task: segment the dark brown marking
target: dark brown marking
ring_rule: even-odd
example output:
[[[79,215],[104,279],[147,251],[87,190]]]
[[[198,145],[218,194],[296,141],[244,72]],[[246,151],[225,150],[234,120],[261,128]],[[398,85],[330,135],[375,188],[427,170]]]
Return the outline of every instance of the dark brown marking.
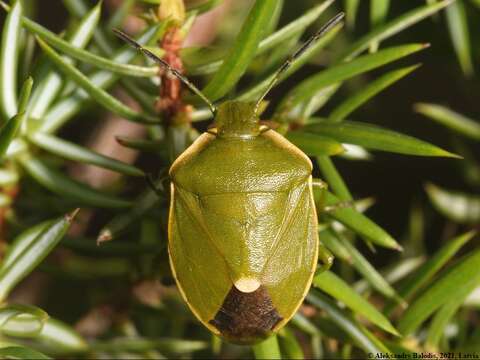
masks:
[[[233,285],[221,307],[215,316],[216,317],[208,322],[215,326],[227,340],[237,343],[246,344],[256,342],[269,336],[276,324],[283,319],[274,307],[265,287],[261,286],[255,291],[250,293],[245,293],[240,291]]]

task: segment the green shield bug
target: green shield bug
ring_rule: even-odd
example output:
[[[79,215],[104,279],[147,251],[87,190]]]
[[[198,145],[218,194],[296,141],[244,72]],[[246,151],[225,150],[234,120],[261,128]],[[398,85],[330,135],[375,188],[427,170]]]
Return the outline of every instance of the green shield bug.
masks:
[[[169,171],[171,182],[171,199],[168,230],[169,236],[168,248],[171,268],[182,296],[198,319],[212,332],[232,342],[246,344],[257,342],[278,331],[290,320],[300,306],[310,287],[319,257],[318,221],[312,191],[312,163],[304,153],[278,133],[259,124],[258,106],[283,73],[299,55],[343,18],[342,12],[324,26],[297,51],[279,70],[267,90],[256,103],[227,101],[216,107],[187,79],[170,65],[117,30],[117,35],[169,70],[207,103],[215,117],[216,127],[204,133],[176,159]]]

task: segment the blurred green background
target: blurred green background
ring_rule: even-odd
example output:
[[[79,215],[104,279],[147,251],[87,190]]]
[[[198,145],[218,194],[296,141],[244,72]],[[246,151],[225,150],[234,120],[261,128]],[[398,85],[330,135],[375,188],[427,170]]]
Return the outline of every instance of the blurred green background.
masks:
[[[480,131],[478,127],[466,134],[454,129],[464,123],[456,115],[449,118],[446,126],[415,110],[416,103],[434,103],[448,108],[471,119],[480,119],[480,58],[480,1],[456,0],[454,10],[442,10],[380,43],[380,49],[410,43],[430,43],[428,49],[346,81],[336,94],[315,114],[326,117],[348,97],[359,92],[388,71],[420,63],[420,67],[355,110],[347,119],[371,123],[422,139],[464,157],[464,159],[419,157],[372,151],[367,158],[351,160],[340,156],[334,157],[335,164],[355,199],[373,197],[376,203],[365,213],[407,249],[403,255],[378,246],[374,253],[360,240],[354,245],[376,269],[382,272],[401,260],[434,254],[453,237],[472,229],[480,229]],[[101,342],[89,348],[88,353],[98,356],[147,356],[158,359],[161,355],[207,358],[214,355],[225,358],[253,356],[249,349],[224,344],[222,348],[192,317],[174,289],[168,266],[163,229],[166,215],[167,201],[161,198],[160,204],[117,241],[125,243],[145,240],[145,247],[117,250],[92,246],[97,235],[114,216],[115,212],[95,210],[79,216],[81,230],[66,240],[66,247],[60,247],[12,295],[14,302],[36,304],[52,317],[76,326],[81,335]],[[413,10],[437,1],[366,0],[354,1],[337,0],[300,36],[303,41],[338,11],[347,11],[347,24],[334,41],[270,93],[271,107],[262,115],[265,120],[272,118],[282,96],[302,81],[329,67],[343,50],[359,38]],[[109,128],[101,124],[112,115],[101,107],[91,102],[57,133],[59,137],[88,147],[93,144],[98,151],[134,164],[145,172],[156,174],[166,166],[162,156],[146,152],[137,157],[122,153],[112,139],[117,135],[141,134],[137,128],[126,127],[115,120]],[[233,42],[254,1],[231,1],[216,3],[217,15],[208,17],[186,38],[187,47],[205,46],[205,60],[197,54],[194,60],[201,63],[224,53]],[[26,228],[41,221],[55,217],[77,205],[74,201],[54,196],[29,177],[24,175],[20,183],[21,192],[10,211],[2,241],[8,243]],[[57,34],[71,27],[76,1],[47,1],[23,0],[24,14]],[[361,356],[344,332],[328,318],[316,324],[321,328],[325,356]],[[467,343],[480,339],[478,309],[461,313],[456,321],[467,323],[450,340],[441,344],[446,349],[455,349],[462,339]],[[141,17],[155,11],[156,4],[145,1],[130,1],[129,13],[120,24],[129,32],[137,32],[144,27]],[[52,157],[47,161],[74,177],[101,188],[109,175],[99,175]],[[293,21],[321,2],[310,0],[285,0],[277,29]],[[237,88],[245,87],[273,71],[273,64],[268,63],[270,53],[256,58]],[[119,179],[104,188],[133,198],[148,187],[142,177]],[[162,337],[192,339],[193,343],[158,342],[122,348],[112,340],[119,334],[135,338],[138,330],[143,337],[155,339]],[[31,65],[22,67],[22,60],[28,60],[24,45],[19,62],[20,85],[28,73],[36,71],[46,59],[38,47],[33,48]],[[102,5],[101,28],[110,36],[108,23],[126,1],[105,0]],[[296,323],[295,334],[306,358],[318,354],[306,331]],[[351,284],[362,279],[339,260],[332,268]],[[458,255],[469,254],[479,247],[478,235]],[[411,351],[426,338],[421,332],[411,348],[400,341],[388,340]],[[432,190],[430,199],[425,190],[428,183],[447,189],[445,194]],[[191,76],[192,81],[200,85],[208,84],[209,76]],[[194,129],[201,131],[211,124],[210,120],[193,123]],[[93,72],[92,65],[82,64],[79,68],[86,74]],[[381,5],[388,5],[385,12],[376,15],[372,10]],[[148,240],[152,235],[157,233],[161,247],[150,250],[159,244]],[[0,28],[4,28],[6,12],[0,13]],[[295,41],[286,41],[292,52],[299,44]],[[385,304],[384,300],[372,295],[372,303]],[[79,1],[90,9],[96,1]],[[185,61],[188,75],[189,58],[186,50]],[[189,346],[201,348],[200,352],[191,352]],[[156,90],[151,82],[143,89]],[[115,90],[127,104],[124,93]],[[80,239],[89,242],[89,246],[82,246]],[[25,344],[30,345],[36,340],[26,339]],[[115,46],[121,46],[115,39],[110,39]],[[187,8],[196,4],[186,0]],[[316,166],[315,176],[322,174]],[[100,178],[88,179],[89,174]],[[92,52],[99,53],[94,45]],[[76,356],[66,351],[66,356]]]

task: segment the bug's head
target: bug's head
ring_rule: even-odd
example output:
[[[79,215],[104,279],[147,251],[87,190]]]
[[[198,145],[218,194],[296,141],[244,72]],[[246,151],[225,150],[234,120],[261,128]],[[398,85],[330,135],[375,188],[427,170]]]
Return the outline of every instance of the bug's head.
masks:
[[[258,135],[260,126],[259,123],[259,119],[255,111],[255,103],[235,101],[227,101],[218,106],[216,117],[216,122],[218,134],[219,137],[239,137],[237,138],[253,137]]]

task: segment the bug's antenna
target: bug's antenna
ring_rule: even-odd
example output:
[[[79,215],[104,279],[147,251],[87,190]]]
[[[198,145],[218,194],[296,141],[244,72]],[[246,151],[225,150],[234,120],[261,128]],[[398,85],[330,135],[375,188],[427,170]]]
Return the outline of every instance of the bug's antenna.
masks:
[[[141,45],[123,32],[117,29],[113,29],[113,31],[117,36],[130,45],[140,51],[146,56],[155,62],[159,64],[165,68],[184,83],[188,88],[202,99],[208,106],[213,115],[215,115],[217,110],[214,104],[193,84],[184,76],[176,69],[172,67],[165,61]]]
[[[295,51],[279,69],[265,91],[257,101],[254,110],[256,115],[258,112],[259,106],[266,96],[271,90],[279,80],[281,76],[293,63],[296,59],[300,56],[313,44],[328,33],[328,32],[344,18],[345,14],[344,12],[341,12],[330,20],[322,27],[297,50]]]

